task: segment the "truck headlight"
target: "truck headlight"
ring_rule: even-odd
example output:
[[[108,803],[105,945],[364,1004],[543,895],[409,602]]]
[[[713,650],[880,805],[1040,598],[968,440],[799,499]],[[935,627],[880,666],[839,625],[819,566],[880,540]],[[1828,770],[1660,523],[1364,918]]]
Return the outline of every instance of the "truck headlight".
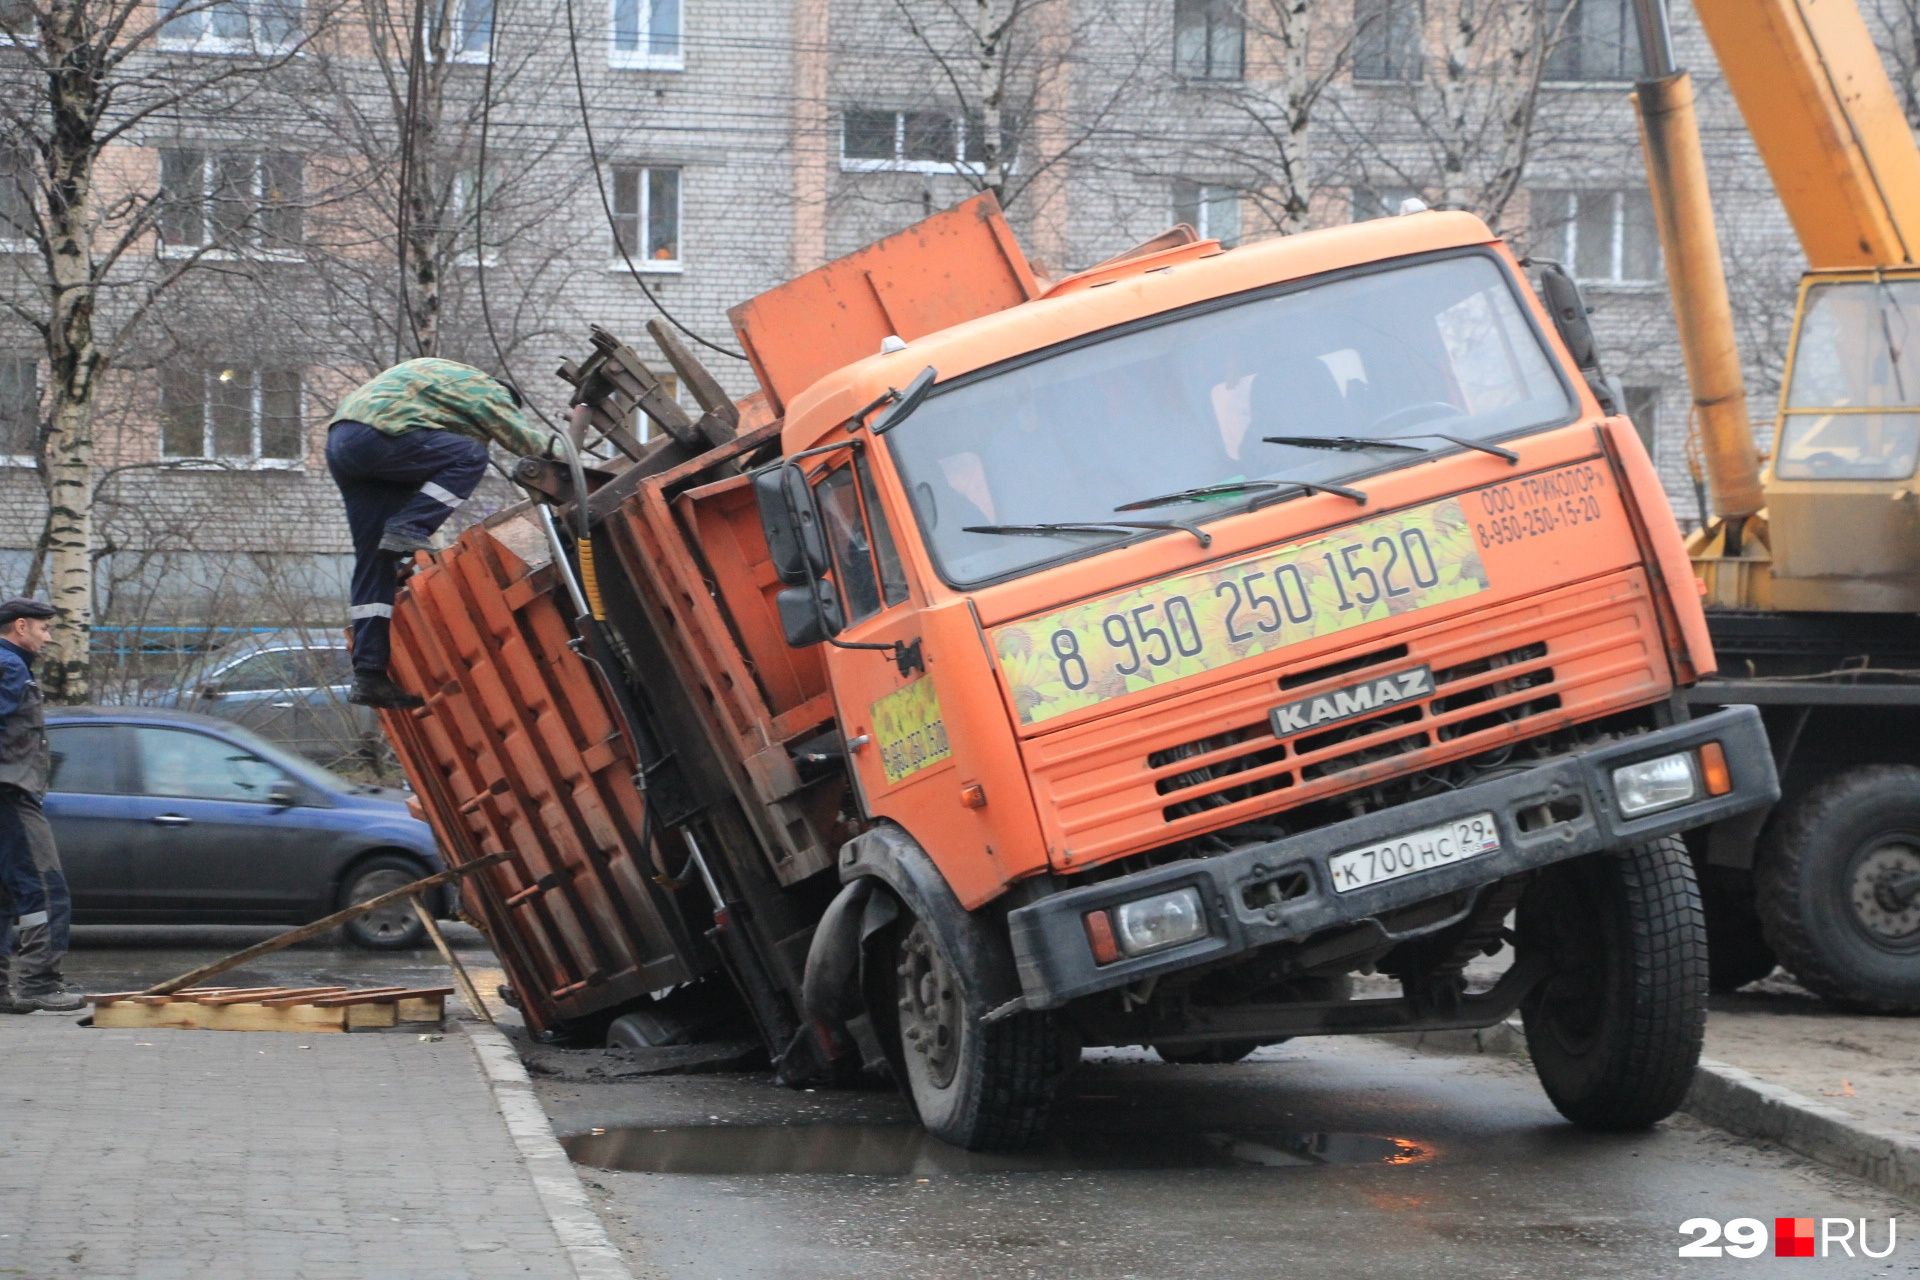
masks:
[[[1612,772],[1612,781],[1622,814],[1630,817],[1665,808],[1693,799],[1700,792],[1692,752],[1679,752],[1618,768]]]
[[[1122,950],[1129,955],[1138,955],[1162,949],[1205,936],[1208,932],[1199,892],[1193,886],[1120,905],[1113,912],[1116,938]]]

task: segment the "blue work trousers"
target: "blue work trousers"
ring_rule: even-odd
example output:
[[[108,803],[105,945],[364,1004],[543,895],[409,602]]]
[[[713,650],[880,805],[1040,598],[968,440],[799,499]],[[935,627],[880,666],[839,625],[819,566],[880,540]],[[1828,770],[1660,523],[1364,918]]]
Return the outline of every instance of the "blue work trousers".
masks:
[[[69,890],[60,866],[52,832],[38,799],[19,788],[0,787],[0,994],[4,994],[8,969],[17,957],[16,989],[22,997],[62,991],[61,962],[69,947],[72,908]]]
[[[353,665],[357,673],[385,674],[389,658],[389,630],[397,584],[398,555],[378,549],[388,531],[425,537],[432,534],[475,490],[487,466],[487,447],[481,441],[443,430],[419,429],[391,436],[362,423],[348,420],[333,424],[327,441],[327,463],[344,501],[356,557],[351,586]]]

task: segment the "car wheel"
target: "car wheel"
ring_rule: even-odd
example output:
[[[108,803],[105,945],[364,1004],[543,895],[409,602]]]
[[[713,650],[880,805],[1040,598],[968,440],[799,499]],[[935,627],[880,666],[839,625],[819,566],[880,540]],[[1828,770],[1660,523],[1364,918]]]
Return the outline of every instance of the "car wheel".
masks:
[[[357,917],[343,926],[347,937],[356,945],[375,950],[407,950],[419,947],[426,941],[426,929],[408,901],[402,900]],[[349,870],[338,906],[343,909],[405,886],[430,874],[421,864],[406,856],[382,854],[367,859]]]

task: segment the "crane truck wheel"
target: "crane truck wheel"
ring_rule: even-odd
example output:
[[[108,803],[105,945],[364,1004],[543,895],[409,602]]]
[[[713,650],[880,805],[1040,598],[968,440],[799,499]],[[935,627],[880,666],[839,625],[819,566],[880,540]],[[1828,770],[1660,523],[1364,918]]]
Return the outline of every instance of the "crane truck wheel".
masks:
[[[905,1088],[923,1126],[934,1137],[972,1151],[1018,1151],[1042,1132],[1061,1070],[1062,1052],[1057,1018],[1049,1013],[1023,1013],[983,1026],[981,1019],[988,1009],[970,991],[980,989],[942,943],[937,931],[915,918],[899,925],[893,959],[899,1062],[904,1065]]]
[[[1775,817],[1759,852],[1756,883],[1759,912],[1767,937],[1785,967],[1808,989],[1830,1000],[1878,1012],[1905,1013],[1920,1011],[1920,768],[1902,765],[1871,765],[1845,771],[1820,783]]]
[[[1549,866],[1529,885],[1518,907],[1519,953],[1550,956],[1550,973],[1521,1004],[1528,1049],[1545,1092],[1561,1114],[1584,1128],[1607,1131],[1643,1130],[1673,1113],[1684,1099],[1702,1049],[1708,987],[1707,941],[1702,906],[1691,862],[1680,838],[1673,836]]]

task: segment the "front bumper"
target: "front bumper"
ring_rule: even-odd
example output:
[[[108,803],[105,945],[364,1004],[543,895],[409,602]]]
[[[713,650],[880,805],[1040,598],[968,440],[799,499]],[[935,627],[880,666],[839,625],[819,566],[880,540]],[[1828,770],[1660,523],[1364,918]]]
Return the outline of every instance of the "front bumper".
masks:
[[[1284,941],[1294,941],[1497,881],[1551,863],[1691,829],[1777,800],[1781,793],[1758,708],[1738,705],[1683,724],[1553,759],[1525,770],[1282,839],[1203,859],[1189,860],[1054,894],[1008,914],[1011,937],[1026,1009],[1055,1008],[1073,999]],[[1344,893],[1334,892],[1327,861],[1338,854],[1481,813],[1495,815],[1501,844],[1495,852]],[[1189,886],[1199,889],[1208,918],[1209,936],[1161,952],[1100,965],[1095,959],[1083,919],[1089,912]],[[1722,745],[1733,782],[1731,791],[1632,819],[1619,813],[1611,781],[1614,768],[1710,743]],[[1248,891],[1274,881],[1285,881],[1295,895],[1275,904],[1248,905]]]

